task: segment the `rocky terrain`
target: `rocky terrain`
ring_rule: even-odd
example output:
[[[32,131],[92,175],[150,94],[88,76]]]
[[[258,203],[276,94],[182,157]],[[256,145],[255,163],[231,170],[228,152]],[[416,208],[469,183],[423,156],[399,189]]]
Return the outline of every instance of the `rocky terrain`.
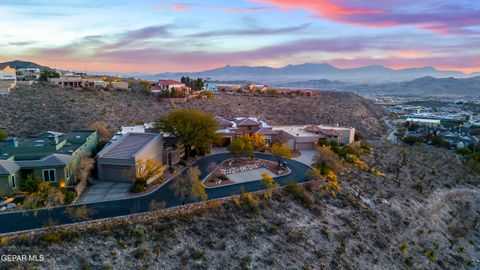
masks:
[[[10,269],[38,267],[42,269],[137,269],[477,269],[480,265],[480,175],[472,170],[460,157],[449,151],[425,146],[405,147],[374,143],[374,152],[362,158],[386,175],[374,174],[350,166],[338,177],[343,188],[335,197],[325,194],[315,181],[305,185],[305,193],[294,193],[280,190],[275,193],[272,200],[262,198],[256,211],[243,201],[209,205],[202,210],[158,217],[155,213],[139,218],[132,218],[122,223],[106,223],[102,226],[88,228],[57,231],[51,230],[44,234],[33,237],[27,235],[8,240],[2,239],[1,254],[44,254],[46,259],[44,263],[10,263],[2,265]]]
[[[382,107],[375,105],[371,102],[354,94],[348,93],[322,92],[316,97],[301,96],[297,97],[275,96],[223,95],[210,99],[193,100],[182,105],[173,105],[165,102],[161,103],[152,97],[139,93],[96,91],[76,91],[62,90],[52,86],[37,85],[20,88],[11,92],[9,96],[0,96],[0,125],[7,127],[9,132],[19,137],[35,134],[44,130],[68,131],[87,128],[92,122],[100,120],[106,122],[111,130],[116,130],[123,125],[136,122],[152,121],[173,108],[182,106],[191,107],[196,107],[208,112],[229,117],[238,116],[256,116],[273,125],[292,124],[336,124],[356,127],[364,137],[375,137],[384,134],[386,127],[382,119],[385,113]]]

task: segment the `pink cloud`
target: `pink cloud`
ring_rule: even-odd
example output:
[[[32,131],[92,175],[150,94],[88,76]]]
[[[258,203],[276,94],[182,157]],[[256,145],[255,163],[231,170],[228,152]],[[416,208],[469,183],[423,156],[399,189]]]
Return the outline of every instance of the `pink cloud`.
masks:
[[[270,10],[272,8],[264,7],[256,7],[252,8],[247,8],[243,9],[233,8],[210,8],[210,10],[216,10],[223,11],[229,13],[248,13],[260,11]]]
[[[189,6],[183,4],[175,3],[171,3],[171,7],[173,10],[182,11],[190,11],[192,8]]]
[[[193,7],[178,3],[170,3],[168,4],[158,4],[154,5],[154,9],[162,11],[162,10],[169,9],[179,11],[189,11],[193,9],[191,8]]]
[[[461,6],[446,0],[430,0],[428,7],[419,8],[417,0],[403,0],[389,1],[387,6],[384,0],[371,0],[362,2],[354,0],[250,0],[251,2],[264,3],[268,3],[278,7],[282,10],[289,11],[296,9],[306,10],[315,15],[321,18],[347,24],[369,27],[382,27],[411,25],[420,29],[444,35],[455,34],[471,34],[476,32],[466,28],[476,26],[480,26],[480,6],[467,8]]]

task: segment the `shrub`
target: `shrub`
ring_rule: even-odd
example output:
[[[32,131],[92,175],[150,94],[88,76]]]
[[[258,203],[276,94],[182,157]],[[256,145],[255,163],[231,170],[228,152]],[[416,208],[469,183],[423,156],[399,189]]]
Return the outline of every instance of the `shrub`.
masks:
[[[401,252],[404,254],[408,251],[408,245],[406,243],[402,243],[400,247]]]
[[[294,184],[290,184],[285,187],[285,190],[289,193],[297,200],[301,202],[303,206],[308,207],[312,207],[314,203],[314,199],[312,197],[308,192],[303,186],[296,183],[292,183]]]
[[[130,192],[134,193],[138,193],[145,192],[146,188],[146,180],[140,179],[136,179],[133,183],[130,188]]]
[[[230,179],[228,177],[224,175],[220,175],[219,177],[218,175],[218,179],[222,180],[223,181],[227,181]]]
[[[43,182],[41,178],[39,177],[35,177],[32,175],[28,175],[27,178],[20,183],[20,189],[25,192],[32,193],[38,191],[39,189],[40,184]]]
[[[423,255],[427,257],[429,260],[433,262],[436,258],[436,256],[435,251],[429,249],[425,249],[423,252]]]
[[[146,236],[146,232],[145,228],[142,227],[137,225],[133,226],[133,225],[129,227],[128,228],[128,234],[131,236],[136,236],[142,238],[144,238]]]
[[[53,243],[57,244],[60,243],[61,239],[61,234],[58,232],[53,231],[49,231],[42,235],[41,239],[46,242],[49,243]]]
[[[473,152],[468,148],[458,148],[456,152],[461,155],[465,156],[470,154]]]
[[[76,198],[76,194],[75,192],[64,189],[62,189],[62,193],[64,194],[64,203],[67,204],[71,204],[74,200]]]
[[[260,202],[258,198],[254,195],[251,193],[247,193],[245,192],[241,194],[241,198],[242,200],[249,208],[254,209],[258,208]]]

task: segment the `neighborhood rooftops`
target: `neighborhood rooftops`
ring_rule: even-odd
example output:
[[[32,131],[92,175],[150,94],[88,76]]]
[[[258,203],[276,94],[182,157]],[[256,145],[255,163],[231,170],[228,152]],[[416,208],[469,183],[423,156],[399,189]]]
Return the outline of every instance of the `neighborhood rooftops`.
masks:
[[[293,125],[291,126],[274,126],[273,129],[275,131],[283,131],[292,135],[296,137],[309,137],[313,136],[324,135],[330,137],[335,137],[339,136],[339,131],[348,131],[352,129],[347,127],[333,127],[318,125],[319,126],[305,125]]]
[[[136,154],[150,143],[159,136],[162,136],[157,133],[127,133],[119,139],[108,146],[97,155],[101,158],[122,159],[129,159],[135,157]]]
[[[74,158],[70,155],[60,154],[52,154],[39,160],[29,160],[17,161],[15,162],[23,168],[35,168],[40,167],[38,168],[47,167],[64,166],[68,165],[73,159]]]
[[[159,80],[158,84],[161,85],[182,85],[184,84],[180,82],[175,80]]]

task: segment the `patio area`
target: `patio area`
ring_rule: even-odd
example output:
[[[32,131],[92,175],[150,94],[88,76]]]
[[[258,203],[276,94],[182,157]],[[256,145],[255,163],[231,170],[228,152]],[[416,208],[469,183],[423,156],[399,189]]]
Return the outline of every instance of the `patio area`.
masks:
[[[270,170],[263,168],[260,168],[256,169],[247,171],[230,174],[226,176],[231,180],[236,183],[242,183],[254,181],[258,181],[258,180],[262,179],[262,175],[263,173],[267,173],[273,177],[274,177],[274,175]]]

